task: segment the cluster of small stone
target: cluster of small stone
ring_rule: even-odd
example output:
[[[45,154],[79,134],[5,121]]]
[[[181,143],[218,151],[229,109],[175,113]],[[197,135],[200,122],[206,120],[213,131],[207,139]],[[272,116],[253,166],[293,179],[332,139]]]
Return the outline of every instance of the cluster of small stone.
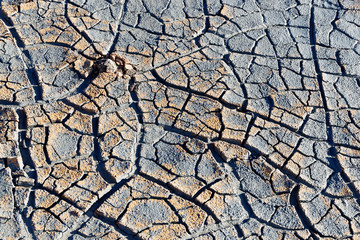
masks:
[[[0,16],[0,239],[71,239],[75,240],[96,239],[185,239],[202,240],[219,239],[275,240],[360,239],[360,2],[348,0],[203,0],[2,0]]]

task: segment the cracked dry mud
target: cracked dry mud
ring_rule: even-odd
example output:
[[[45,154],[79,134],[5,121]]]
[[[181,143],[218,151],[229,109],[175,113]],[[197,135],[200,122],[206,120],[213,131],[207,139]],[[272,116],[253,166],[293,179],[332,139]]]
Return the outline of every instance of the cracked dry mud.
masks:
[[[360,2],[356,0],[156,0],[1,0],[0,33],[0,239],[77,239],[192,239],[196,240],[221,239],[260,239],[264,240],[317,239],[360,239]]]

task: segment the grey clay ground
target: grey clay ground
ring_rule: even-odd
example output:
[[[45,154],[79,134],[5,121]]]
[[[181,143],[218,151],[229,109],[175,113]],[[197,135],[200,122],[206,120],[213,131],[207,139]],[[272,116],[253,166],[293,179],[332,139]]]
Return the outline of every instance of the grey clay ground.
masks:
[[[192,239],[196,240],[229,239],[289,240],[294,239],[360,239],[360,2],[347,0],[64,0],[1,0],[0,33],[0,239],[77,239]]]

